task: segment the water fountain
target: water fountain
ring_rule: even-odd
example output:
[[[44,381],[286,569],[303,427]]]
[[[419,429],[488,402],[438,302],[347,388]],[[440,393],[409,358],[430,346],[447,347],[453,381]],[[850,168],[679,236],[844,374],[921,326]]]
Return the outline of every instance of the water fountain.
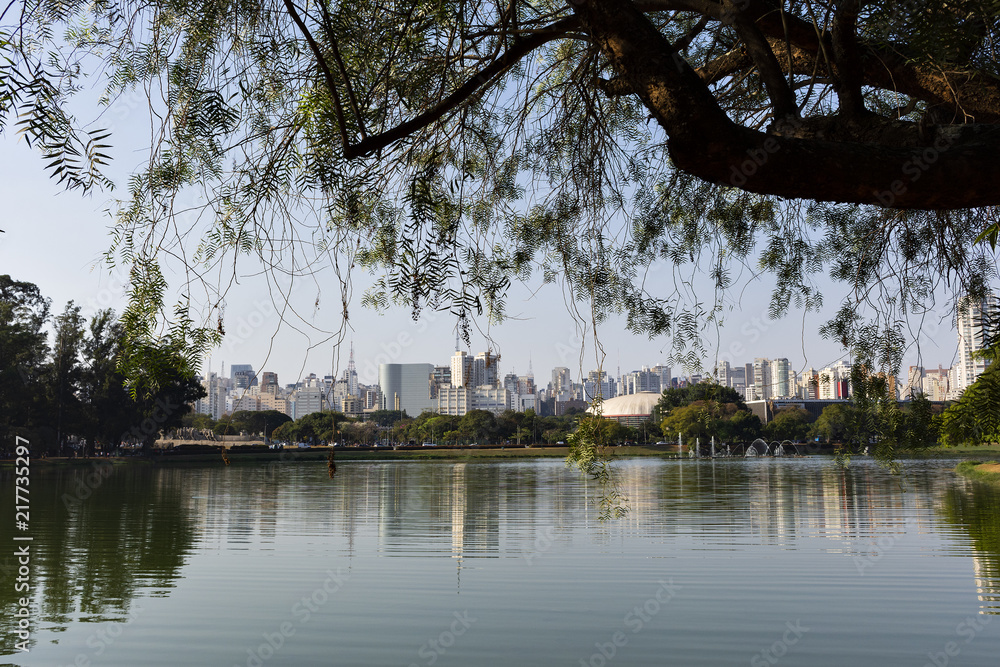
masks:
[[[758,438],[753,441],[746,451],[745,457],[767,456],[771,455],[770,449],[768,444],[764,439]],[[763,450],[759,449],[757,445],[759,442],[763,447]]]

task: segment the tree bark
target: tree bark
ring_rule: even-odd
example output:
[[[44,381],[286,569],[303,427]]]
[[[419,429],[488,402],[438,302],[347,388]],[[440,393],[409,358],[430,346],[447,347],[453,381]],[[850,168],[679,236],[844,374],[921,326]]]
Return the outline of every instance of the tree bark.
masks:
[[[1000,131],[971,132],[971,140],[946,126],[928,134],[924,146],[906,147],[888,146],[877,142],[859,143],[795,137],[796,127],[787,127],[779,136],[741,127],[728,118],[697,73],[676,52],[671,44],[629,0],[575,0],[572,4],[581,24],[607,58],[621,81],[637,94],[668,136],[669,154],[676,167],[705,180],[767,195],[911,209],[956,209],[1000,204],[997,155],[1000,148]]]

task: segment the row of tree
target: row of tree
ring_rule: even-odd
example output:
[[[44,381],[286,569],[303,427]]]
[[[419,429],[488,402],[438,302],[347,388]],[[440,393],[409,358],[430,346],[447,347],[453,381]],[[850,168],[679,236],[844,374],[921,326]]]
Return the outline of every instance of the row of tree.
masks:
[[[293,421],[286,415],[274,411],[260,412],[237,412],[215,421],[204,415],[190,415],[184,419],[184,425],[202,429],[210,429],[217,435],[248,433],[263,435],[273,440],[316,444],[331,442],[370,445],[380,442],[407,443],[433,442],[440,444],[486,444],[509,443],[515,444],[556,443],[562,441],[575,429],[580,410],[572,410],[560,417],[540,417],[532,409],[521,413],[508,410],[498,414],[482,410],[473,410],[460,417],[439,414],[428,411],[411,418],[403,411],[382,410],[366,415],[364,419],[353,418],[339,412],[327,411],[311,413]],[[634,435],[633,430],[625,429],[620,433],[616,432],[613,436],[625,440]]]
[[[0,276],[0,451],[11,449],[17,435],[28,440],[35,451],[65,455],[75,449],[84,454],[117,448],[123,443],[140,443],[148,449],[161,431],[176,427],[190,410],[189,403],[205,394],[185,358],[167,344],[144,351],[165,361],[155,383],[128,383],[120,367],[125,352],[122,348],[122,326],[111,309],[99,311],[87,321],[71,300],[60,314],[52,318],[50,302],[33,283],[15,281],[9,275]]]
[[[919,396],[902,405],[888,394],[885,379],[878,376],[865,377],[863,369],[859,369],[855,382],[856,392],[854,400],[848,403],[834,403],[826,406],[818,417],[803,408],[791,407],[778,410],[767,424],[751,413],[740,395],[734,389],[707,383],[665,391],[657,405],[655,419],[665,437],[675,437],[678,433],[688,440],[696,438],[706,441],[712,437],[725,442],[749,442],[759,438],[771,441],[791,440],[797,442],[816,439],[842,444],[852,451],[858,451],[876,443],[901,449],[913,449],[937,444],[944,418],[925,397]]]

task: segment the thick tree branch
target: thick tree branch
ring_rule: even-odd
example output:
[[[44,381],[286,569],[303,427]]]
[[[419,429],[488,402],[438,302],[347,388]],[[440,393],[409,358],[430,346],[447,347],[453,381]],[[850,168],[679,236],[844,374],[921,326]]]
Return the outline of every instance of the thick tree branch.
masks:
[[[530,52],[550,41],[563,37],[578,25],[576,18],[570,17],[555,22],[543,31],[537,31],[524,39],[515,43],[506,51],[429,110],[384,132],[370,136],[355,144],[344,143],[344,155],[349,159],[366,156],[435,122],[479,91],[491,85],[502,74]]]
[[[834,60],[838,69],[834,76],[841,105],[841,113],[852,118],[856,118],[864,114],[865,108],[862,93],[862,64],[858,47],[856,26],[859,0],[837,0],[831,32]]]
[[[895,91],[969,114],[977,123],[1000,123],[1000,79],[974,70],[944,72],[914,63],[910,54],[901,49],[876,48],[857,40],[855,46],[860,64],[862,84],[890,91]],[[767,38],[774,51],[776,41],[786,42],[809,54],[833,53],[833,40],[830,32],[817,33],[816,28],[806,20],[781,11],[780,0],[745,0],[747,5],[744,12]],[[640,0],[633,5],[642,12],[685,11],[700,13],[722,22],[727,19],[722,4],[709,0]],[[780,61],[780,53],[773,51]],[[781,51],[787,54],[787,46]],[[787,62],[781,66],[787,69]]]
[[[870,204],[900,208],[947,209],[1000,204],[1000,193],[995,186],[995,156],[1000,144],[1000,128],[987,128],[967,138],[955,128],[942,128],[932,137],[929,145],[912,148],[770,135],[734,125],[718,106],[705,84],[647,19],[628,0],[577,0],[573,7],[585,29],[608,58],[620,78],[626,80],[667,133],[670,156],[677,167],[704,180],[767,195],[825,201]]]
[[[798,107],[793,93],[772,50],[761,32],[737,4],[735,0],[723,0],[723,9],[726,15],[731,18],[733,26],[746,47],[746,52],[755,64],[773,106],[773,117],[779,120],[798,118]]]

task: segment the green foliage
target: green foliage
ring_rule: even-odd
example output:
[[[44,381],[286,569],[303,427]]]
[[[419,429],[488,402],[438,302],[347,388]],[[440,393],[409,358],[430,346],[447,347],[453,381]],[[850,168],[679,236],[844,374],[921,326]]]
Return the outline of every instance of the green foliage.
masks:
[[[63,313],[56,317],[54,324],[54,340],[52,350],[52,358],[45,381],[45,386],[50,395],[49,402],[53,407],[57,446],[62,450],[65,433],[64,428],[70,424],[77,425],[83,421],[84,407],[79,397],[84,376],[84,369],[81,363],[81,355],[84,342],[84,321],[80,313],[80,308],[71,301],[67,305]]]
[[[599,483],[601,490],[598,500],[601,520],[624,517],[628,511],[628,498],[624,495],[615,471],[611,466],[610,455],[606,448],[614,442],[608,439],[616,433],[618,424],[599,415],[582,418],[576,431],[568,436],[569,453],[566,460],[568,465],[574,465]]]
[[[293,420],[287,414],[274,410],[266,410],[262,411],[238,411],[219,420],[212,428],[217,435],[233,435],[245,432],[252,434],[262,434],[266,432],[267,437],[272,437],[274,429]]]
[[[968,444],[975,445],[1000,442],[1000,367],[994,363],[989,366],[973,384],[965,389],[957,401],[948,407],[941,416],[941,429],[942,443],[951,446]]]
[[[122,440],[140,442],[148,449],[162,431],[168,431],[180,425],[192,402],[205,395],[204,390],[174,350],[150,344],[147,352],[163,362],[156,382],[132,397],[125,389],[126,379],[118,369],[122,353],[123,327],[110,310],[98,312],[86,327],[79,308],[70,302],[54,322],[51,349],[43,328],[48,319],[49,305],[35,285],[12,281],[9,276],[0,276],[0,348],[4,353],[4,363],[0,365],[0,438],[12,432],[29,435],[32,442],[44,450],[65,455],[69,453],[64,446],[71,435],[85,439],[88,453],[98,445],[105,449],[115,449]]]
[[[850,439],[849,433],[854,420],[852,405],[841,403],[827,405],[812,426],[811,433],[812,437],[818,437],[828,442],[844,442]]]
[[[616,75],[606,52],[576,21],[573,4],[516,2],[487,5],[459,0],[321,2],[293,15],[288,4],[199,0],[131,5],[113,1],[39,0],[11,10],[0,30],[0,128],[11,118],[57,180],[80,191],[106,186],[108,132],[70,114],[76,92],[89,88],[88,74],[103,77],[102,105],[150,91],[148,104],[157,137],[119,202],[110,260],[130,269],[129,305],[124,314],[121,366],[134,395],[153,390],[167,358],[152,353],[161,347],[188,364],[218,342],[225,328],[224,299],[229,284],[207,284],[212,298],[199,310],[182,294],[173,310],[164,306],[173,269],[195,284],[212,275],[237,275],[240,262],[262,263],[278,275],[311,273],[319,256],[378,275],[364,302],[379,308],[402,303],[416,316],[425,308],[451,310],[467,337],[470,316],[503,319],[508,286],[535,273],[545,282],[564,280],[572,297],[586,303],[596,323],[623,312],[631,332],[670,337],[671,362],[698,367],[705,353],[702,334],[730,316],[734,266],[752,265],[774,275],[771,314],[823,304],[813,277],[823,270],[877,309],[871,344],[894,349],[904,328],[900,315],[918,313],[932,301],[935,282],[946,277],[956,290],[974,292],[986,285],[994,269],[976,238],[995,240],[995,220],[979,211],[899,211],[831,202],[792,202],[703,181],[675,169],[666,153],[667,137],[638,96],[601,90]],[[867,5],[857,21],[860,46],[927,70],[990,83],[997,76],[995,0],[963,0],[957,4],[888,2]],[[647,20],[694,68],[707,67],[739,45],[733,26],[711,13],[650,11]],[[753,130],[775,120],[756,66],[745,64],[705,89],[733,121]],[[920,120],[921,134],[954,108],[866,85],[865,108],[895,126]],[[839,117],[833,87],[818,65],[790,75],[805,119],[815,125]],[[812,1],[780,4],[783,19],[829,28],[830,7]],[[828,331],[844,342],[865,325],[856,316],[863,304],[850,297]],[[691,275],[703,271],[713,289],[710,300],[690,295]],[[672,280],[647,280],[650,269],[672,266]],[[338,273],[345,291],[351,275]]]
[[[790,440],[794,442],[804,441],[808,436],[812,423],[816,421],[810,412],[801,408],[789,407],[777,411],[763,429],[763,435],[767,440],[774,441]]]
[[[664,437],[669,440],[675,439],[679,431],[686,442],[697,438],[707,443],[714,435],[719,441],[738,442],[749,442],[759,437],[761,430],[760,419],[748,411],[742,400],[731,402],[697,399],[686,404],[670,409],[659,425]],[[673,396],[711,395],[726,398],[739,397],[732,388],[722,388],[729,391],[701,392],[690,392],[686,394],[674,394]],[[665,402],[661,398],[661,406]]]
[[[660,399],[657,404],[655,415],[666,415],[674,408],[686,406],[699,401],[703,402],[710,401],[719,404],[734,404],[737,409],[744,410],[748,409],[741,394],[733,388],[723,386],[716,383],[704,382],[683,387],[664,390]]]
[[[37,287],[30,283],[15,281],[8,275],[0,275],[0,349],[3,359],[0,365],[0,440],[7,445],[14,433],[24,434],[23,428],[40,428],[49,421],[44,411],[44,366],[49,351],[46,334],[43,328],[49,319],[49,301],[43,297]]]

